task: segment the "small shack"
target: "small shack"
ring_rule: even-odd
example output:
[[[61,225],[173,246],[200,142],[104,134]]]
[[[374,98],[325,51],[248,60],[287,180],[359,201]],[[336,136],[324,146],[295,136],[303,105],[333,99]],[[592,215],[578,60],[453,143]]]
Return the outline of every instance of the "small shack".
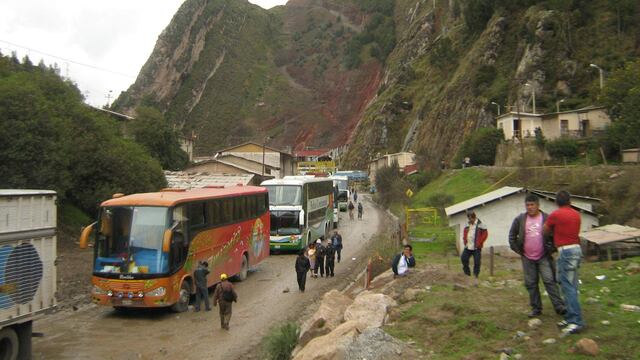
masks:
[[[530,193],[538,195],[540,199],[540,207],[542,211],[549,213],[557,209],[554,198],[555,194],[531,190],[519,187],[511,187],[507,186],[445,208],[445,212],[449,220],[449,224],[456,231],[456,247],[460,253],[463,247],[463,230],[468,221],[466,215],[467,210],[473,210],[477,216],[488,228],[489,236],[483,248],[486,252],[493,245],[495,252],[505,255],[516,255],[510,249],[508,239],[509,232],[513,219],[525,210],[524,201],[526,196]],[[573,204],[572,207],[581,213],[582,218],[581,231],[587,231],[599,225],[598,215],[588,208]]]
[[[640,163],[640,148],[630,148],[632,149],[628,149],[622,150],[622,162],[625,163]]]
[[[592,229],[587,231],[581,232],[580,237],[586,247],[586,256],[594,260],[611,260],[640,255],[640,229],[632,227],[615,224],[612,224]]]

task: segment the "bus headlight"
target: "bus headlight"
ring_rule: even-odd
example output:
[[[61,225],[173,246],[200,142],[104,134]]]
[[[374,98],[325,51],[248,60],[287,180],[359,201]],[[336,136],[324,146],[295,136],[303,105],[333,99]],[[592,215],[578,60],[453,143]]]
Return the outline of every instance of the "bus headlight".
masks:
[[[93,294],[96,295],[103,295],[107,294],[107,290],[105,290],[101,288],[96,285],[94,285],[92,291]]]
[[[155,289],[146,293],[146,296],[157,297],[164,296],[166,293],[166,288],[164,287],[159,287]]]

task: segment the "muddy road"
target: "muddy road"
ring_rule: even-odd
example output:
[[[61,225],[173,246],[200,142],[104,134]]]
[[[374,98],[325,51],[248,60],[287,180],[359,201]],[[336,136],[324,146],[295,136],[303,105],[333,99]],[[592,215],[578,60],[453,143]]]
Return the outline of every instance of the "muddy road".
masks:
[[[344,248],[341,262],[336,264],[336,276],[332,278],[307,279],[307,288],[305,293],[298,292],[294,268],[295,254],[272,255],[256,267],[245,282],[234,283],[240,300],[234,305],[230,331],[221,330],[217,308],[209,312],[187,312],[179,314],[163,309],[121,312],[91,304],[82,307],[77,311],[67,309],[40,319],[34,323],[34,332],[42,333],[43,337],[33,338],[33,359],[243,359],[255,357],[257,345],[272,327],[286,320],[294,320],[304,313],[310,311],[315,301],[327,291],[333,288],[343,288],[363,270],[363,262],[369,240],[379,229],[383,215],[366,197],[363,202],[365,219],[350,221],[346,213],[341,213],[339,230],[343,237]]]

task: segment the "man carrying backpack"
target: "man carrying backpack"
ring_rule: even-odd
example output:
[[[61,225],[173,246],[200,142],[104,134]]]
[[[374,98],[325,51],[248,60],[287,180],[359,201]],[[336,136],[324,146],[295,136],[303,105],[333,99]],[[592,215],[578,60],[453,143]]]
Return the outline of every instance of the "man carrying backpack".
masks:
[[[228,276],[224,273],[220,275],[221,282],[216,286],[213,297],[213,304],[214,308],[219,302],[220,306],[219,311],[222,329],[229,330],[229,324],[232,313],[232,303],[237,301],[237,295],[232,284],[228,280]]]

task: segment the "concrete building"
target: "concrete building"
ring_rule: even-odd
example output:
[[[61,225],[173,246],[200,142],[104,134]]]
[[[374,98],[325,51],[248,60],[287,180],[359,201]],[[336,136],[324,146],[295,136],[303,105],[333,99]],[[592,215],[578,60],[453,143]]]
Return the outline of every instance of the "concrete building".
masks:
[[[404,172],[405,167],[415,165],[416,163],[415,154],[411,152],[398,152],[400,153],[388,154],[384,155],[377,158],[373,160],[369,163],[369,179],[372,185],[375,183],[376,172],[380,169],[384,167],[390,167],[393,162],[397,162],[399,166],[400,170]]]
[[[260,169],[259,173],[262,173],[261,166],[264,157],[265,171],[265,176],[268,170],[272,176],[276,178],[281,178],[285,176],[295,175],[296,169],[295,159],[291,154],[274,148],[253,142],[248,142],[231,147],[218,151],[214,157],[204,157],[195,159],[196,163],[214,159],[224,159],[223,161],[227,163],[231,163],[244,168],[249,168],[255,171],[255,166],[241,160],[242,159],[251,161],[260,165]]]
[[[611,121],[604,107],[598,107],[592,106],[576,110],[543,114],[536,114],[521,112],[512,112],[506,113],[496,118],[497,123],[497,127],[503,129],[505,140],[528,138],[534,138],[536,128],[540,128],[545,138],[551,140],[563,137],[572,137],[576,138],[585,137],[589,137],[599,132],[604,131]]]
[[[518,187],[504,187],[502,188],[445,208],[445,212],[449,220],[449,226],[453,227],[456,233],[456,247],[460,253],[463,248],[463,241],[462,237],[464,228],[468,222],[466,211],[473,210],[481,221],[487,225],[489,236],[482,250],[487,251],[493,246],[495,252],[505,255],[516,255],[509,249],[508,236],[513,219],[525,210],[524,199],[529,192],[540,196],[540,207],[543,212],[550,213],[558,208],[554,201],[554,197],[545,192],[539,192]],[[581,213],[582,220],[581,231],[587,231],[599,225],[598,215],[591,210],[577,205],[578,201],[572,201],[572,207]]]
[[[209,160],[200,161],[190,165],[182,171],[189,174],[202,173],[212,175],[252,175],[255,180],[255,184],[259,185],[262,181],[274,178],[276,176],[268,172],[276,172],[270,166],[266,166],[264,176],[262,173],[261,164],[257,164],[257,166],[244,166],[221,159],[207,159]]]

